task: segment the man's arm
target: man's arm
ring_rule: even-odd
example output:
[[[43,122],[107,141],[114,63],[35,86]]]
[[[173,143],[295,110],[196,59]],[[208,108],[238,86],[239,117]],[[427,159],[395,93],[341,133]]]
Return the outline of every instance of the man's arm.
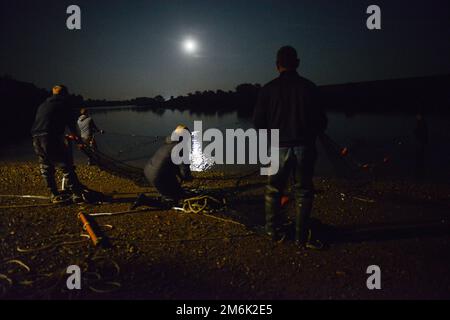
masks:
[[[317,134],[320,135],[324,133],[327,127],[328,123],[328,119],[326,114],[324,110],[324,103],[319,90],[315,85],[312,91],[312,98],[314,121],[315,126]]]
[[[101,131],[97,126],[92,118],[91,119],[91,128],[93,133],[97,132],[101,132]]]
[[[257,102],[254,109],[253,119],[254,127],[257,129],[267,129],[268,126],[267,121],[267,115],[268,105],[269,101],[267,95],[266,90],[264,87],[260,89],[258,96]]]
[[[317,104],[318,112],[318,124],[319,134],[323,134],[327,128],[328,124],[328,118],[324,110],[324,107],[322,102],[320,99],[320,95],[319,98],[319,103]]]
[[[79,129],[77,123],[77,118],[76,114],[73,109],[69,109],[68,113],[67,118],[66,124],[71,134],[75,135],[75,136],[79,137]]]
[[[66,116],[66,125],[68,128],[71,134],[73,134],[76,138],[76,139],[81,141],[80,134],[80,130],[77,122],[79,114],[78,113],[81,106],[81,104],[72,96],[67,96],[65,99],[66,109],[67,107]]]

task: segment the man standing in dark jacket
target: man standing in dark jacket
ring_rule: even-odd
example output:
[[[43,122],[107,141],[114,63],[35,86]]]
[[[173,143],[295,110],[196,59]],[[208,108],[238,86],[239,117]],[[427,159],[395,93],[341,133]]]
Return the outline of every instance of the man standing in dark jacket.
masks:
[[[312,180],[317,153],[315,144],[317,136],[323,133],[327,125],[327,118],[320,105],[315,84],[299,75],[296,70],[299,65],[299,61],[296,50],[288,45],[278,50],[276,65],[280,76],[267,84],[261,89],[254,114],[254,124],[257,129],[279,129],[279,171],[274,175],[269,176],[265,197],[266,224],[265,231],[275,240],[282,236],[280,211],[281,196],[291,175],[293,176],[295,201],[296,206],[295,239],[297,244],[312,249],[321,249],[324,245],[318,240],[313,240],[311,236],[310,219],[314,195],[314,189]]]
[[[66,87],[61,85],[53,87],[51,96],[39,106],[31,132],[33,139],[33,147],[39,161],[40,169],[43,178],[51,194],[51,200],[55,203],[62,202],[64,198],[59,194],[55,179],[55,165],[61,168],[69,190],[73,193],[74,201],[81,201],[82,197],[81,193],[83,188],[77,177],[73,164],[72,154],[70,148],[66,145],[64,135],[66,127],[77,137],[76,121],[76,117],[71,107],[69,94]]]

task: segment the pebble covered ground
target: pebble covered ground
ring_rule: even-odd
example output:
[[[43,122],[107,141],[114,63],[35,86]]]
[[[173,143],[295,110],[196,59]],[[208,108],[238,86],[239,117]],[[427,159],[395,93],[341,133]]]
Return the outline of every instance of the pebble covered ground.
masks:
[[[94,167],[78,166],[77,171],[82,182],[92,189],[115,195],[119,202],[99,205],[68,205],[64,206],[8,207],[32,204],[47,204],[47,200],[0,197],[0,296],[5,299],[317,299],[450,299],[450,185],[424,183],[420,184],[409,181],[374,181],[370,179],[348,180],[316,177],[315,182],[318,191],[313,216],[321,221],[323,234],[330,242],[329,250],[319,252],[297,248],[291,241],[276,242],[252,232],[249,226],[261,224],[264,219],[263,199],[264,178],[256,177],[243,179],[236,190],[236,179],[214,179],[207,173],[201,174],[187,187],[222,192],[229,207],[222,213],[213,213],[214,217],[171,210],[165,211],[157,210],[94,218],[110,244],[109,248],[94,247],[88,238],[79,235],[84,232],[77,213],[117,212],[126,210],[135,195],[143,191],[155,194],[154,188],[139,188],[130,181],[115,177]],[[47,195],[36,163],[1,163],[0,168],[0,193],[4,195]],[[67,290],[68,265],[79,265],[82,277],[82,290]],[[381,270],[381,290],[368,290],[366,268],[377,264]]]

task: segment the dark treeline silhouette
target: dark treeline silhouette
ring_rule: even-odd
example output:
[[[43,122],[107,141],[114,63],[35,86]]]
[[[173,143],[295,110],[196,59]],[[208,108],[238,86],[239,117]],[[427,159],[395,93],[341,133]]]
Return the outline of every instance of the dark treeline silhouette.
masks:
[[[108,106],[136,106],[135,110],[142,110],[174,109],[182,111],[188,110],[194,113],[203,114],[224,113],[226,112],[237,111],[239,116],[244,117],[251,115],[260,88],[259,84],[241,84],[236,87],[235,91],[225,91],[221,90],[213,91],[207,91],[190,93],[185,96],[172,97],[166,101],[162,96],[157,96],[153,98],[146,97],[142,97],[129,100],[116,101],[96,100],[86,100],[86,106],[94,108]]]
[[[349,113],[376,112],[384,113],[389,112],[428,113],[450,113],[450,75],[439,75],[435,76],[421,77],[402,79],[384,80],[345,84],[321,86],[320,89],[322,99],[327,110],[342,111]]]
[[[84,102],[86,107],[92,108],[99,107],[105,107],[128,106],[132,106],[145,107],[149,106],[156,107],[161,107],[165,100],[161,95],[159,95],[153,98],[145,97],[140,97],[132,99],[126,100],[111,100],[109,101],[105,99],[88,99]]]
[[[35,84],[14,80],[11,76],[0,76],[0,100],[3,122],[0,128],[0,144],[4,144],[12,141],[18,138],[22,138],[28,136],[38,107],[46,98],[50,96],[50,91],[36,87]],[[76,107],[83,105],[83,97],[79,95],[71,95],[71,104]]]
[[[410,113],[425,112],[437,112],[446,113],[450,112],[450,75],[433,76],[387,80],[320,86],[319,90],[323,106],[326,110],[350,113],[375,112],[406,112]],[[235,91],[225,91],[221,90],[190,93],[184,96],[172,97],[166,101],[160,96],[153,98],[139,98],[121,101],[88,100],[87,104],[91,107],[100,106],[119,106],[132,105],[146,109],[156,109],[161,108],[166,109],[189,110],[195,113],[209,113],[237,111],[240,117],[246,117],[251,115],[254,107],[260,86],[259,84],[242,84],[237,86]]]
[[[433,112],[446,113],[450,112],[450,75],[434,76],[403,79],[387,80],[320,86],[319,88],[321,99],[326,110],[344,112],[348,114],[367,112],[383,113],[388,112],[429,113]],[[239,84],[234,91],[225,91],[221,90],[190,93],[184,96],[172,97],[166,101],[161,95],[152,98],[143,97],[127,100],[113,101],[84,99],[79,95],[73,95],[73,106],[78,107],[92,107],[133,106],[134,111],[152,111],[162,114],[165,109],[188,110],[194,114],[224,114],[235,110],[240,118],[251,117],[261,85],[257,84]],[[5,121],[1,128],[0,144],[15,138],[21,138],[28,135],[37,107],[51,94],[47,90],[38,88],[33,84],[15,80],[8,76],[1,76],[0,81],[0,100]]]
[[[216,112],[223,113],[231,111],[237,111],[239,117],[248,117],[252,115],[260,87],[259,84],[242,84],[237,86],[235,91],[228,91],[226,92],[221,90],[213,91],[195,92],[195,93],[170,99],[165,102],[165,106],[171,109],[184,110],[189,110],[193,112],[204,113],[214,113]]]

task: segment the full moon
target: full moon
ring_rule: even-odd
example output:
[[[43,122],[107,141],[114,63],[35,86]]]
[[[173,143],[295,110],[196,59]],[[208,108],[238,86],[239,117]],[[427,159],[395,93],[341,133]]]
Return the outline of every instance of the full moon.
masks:
[[[191,54],[196,52],[198,47],[198,46],[197,42],[193,39],[185,39],[183,43],[183,48],[185,52]]]

